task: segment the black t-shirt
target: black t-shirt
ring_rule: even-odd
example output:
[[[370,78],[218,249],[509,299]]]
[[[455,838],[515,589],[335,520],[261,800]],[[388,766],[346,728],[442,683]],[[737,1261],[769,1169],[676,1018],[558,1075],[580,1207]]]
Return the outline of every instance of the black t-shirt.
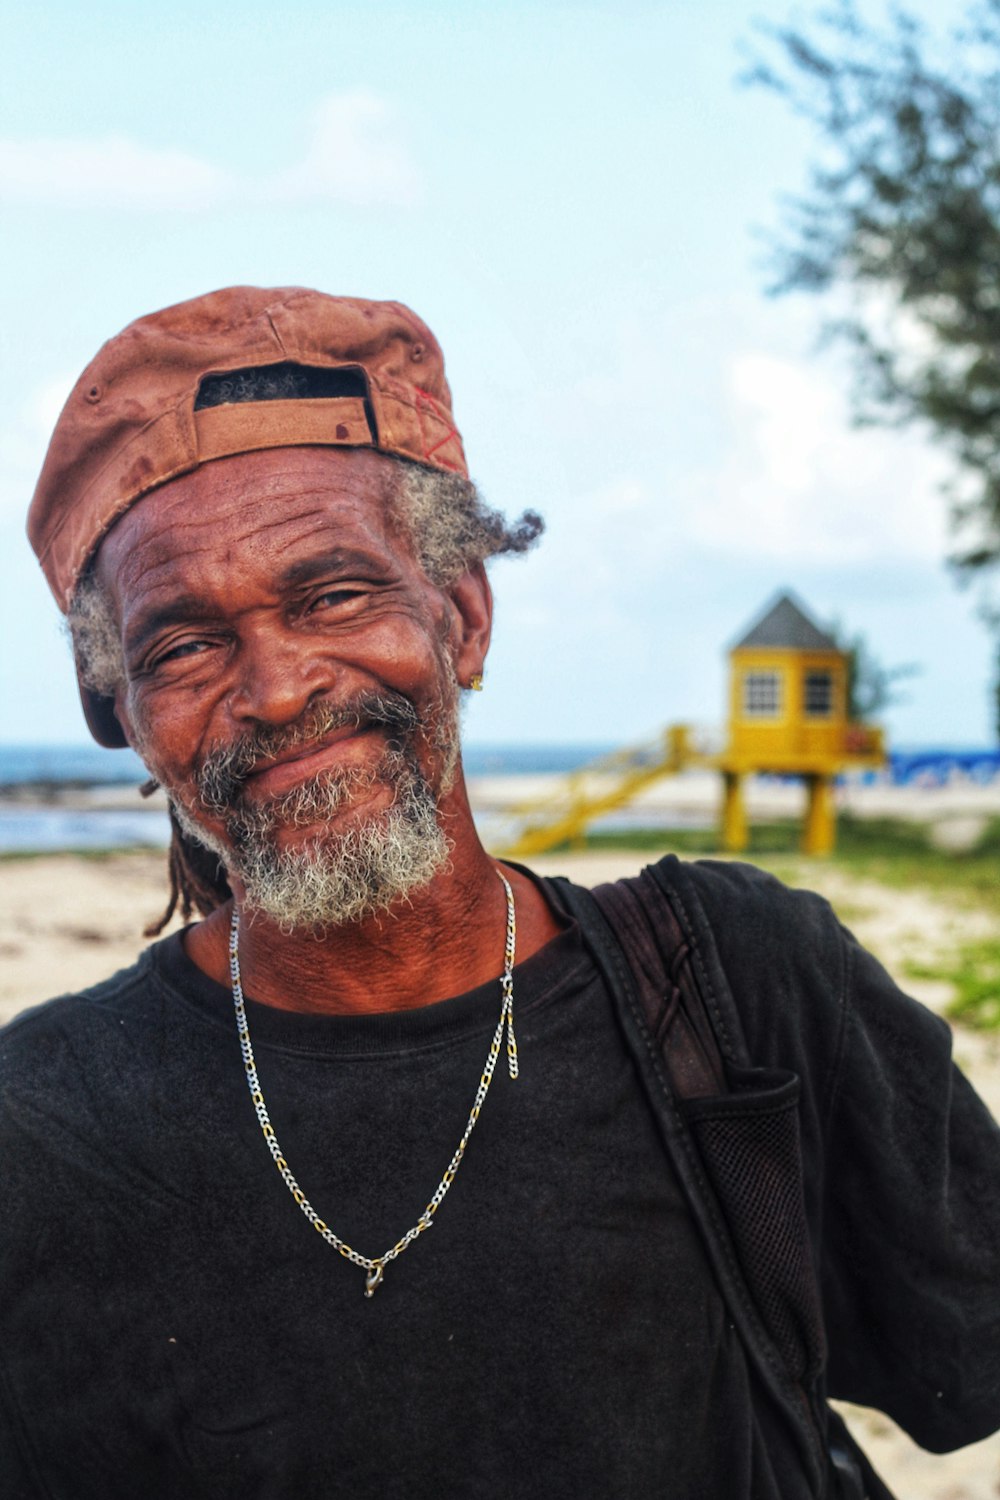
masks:
[[[387,1270],[384,1284],[366,1301],[363,1273],[336,1255],[299,1212],[270,1160],[246,1089],[230,995],[187,961],[177,937],[151,947],[136,966],[93,990],[39,1006],[0,1032],[0,1495],[3,1500],[265,1500],[275,1497],[549,1500],[663,1495],[672,1500],[787,1500],[816,1493],[791,1430],[731,1327],[657,1134],[666,1100],[644,1093],[591,962],[572,927],[514,972],[521,1075],[513,1084],[500,1064],[462,1168],[431,1229]],[[742,865],[662,862],[684,943],[733,1059],[793,1079],[803,1205],[829,1352],[817,1389],[884,1409],[925,1446],[940,1452],[986,1436],[1000,1420],[1000,1130],[951,1062],[948,1027],[909,999],[837,923],[827,904]],[[460,1139],[501,1005],[497,982],[410,1014],[314,1018],[248,1004],[263,1089],[290,1166],[319,1213],[361,1253],[380,1255],[419,1217]],[[705,1105],[757,1127],[774,1105],[753,1088]],[[617,888],[622,920],[646,876]],[[757,1146],[750,1156],[758,1178],[769,1159]]]
[[[363,1273],[329,1248],[300,1212],[271,1162],[246,1090],[230,994],[193,967],[176,936],[154,946],[136,967],[83,996],[55,1002],[15,1022],[6,1043],[25,1049],[24,1084],[8,1101],[15,1176],[2,1356],[11,1424],[0,1438],[0,1472],[19,1475],[2,1493],[101,1500],[119,1496],[351,1496],[353,1500],[449,1500],[467,1496],[639,1500],[654,1494],[732,1500],[771,1493],[750,1413],[746,1359],[712,1280],[604,991],[574,927],[515,969],[514,1006],[521,1070],[512,1083],[502,1056],[462,1167],[431,1229],[386,1269],[384,1284],[366,1300]],[[263,1091],[288,1164],[319,1214],[363,1255],[380,1255],[419,1217],[461,1137],[501,1004],[498,982],[408,1014],[311,1017],[247,1003]]]

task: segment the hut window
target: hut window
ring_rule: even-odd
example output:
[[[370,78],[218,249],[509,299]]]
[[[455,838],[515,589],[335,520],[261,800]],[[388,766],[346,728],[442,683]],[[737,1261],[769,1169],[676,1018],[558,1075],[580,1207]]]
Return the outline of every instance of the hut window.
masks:
[[[810,717],[830,717],[833,712],[833,683],[832,674],[828,671],[812,671],[806,673],[804,681],[804,713]]]
[[[780,674],[776,672],[750,672],[744,675],[744,687],[743,704],[745,717],[757,717],[774,718],[780,716],[781,702],[781,683]]]

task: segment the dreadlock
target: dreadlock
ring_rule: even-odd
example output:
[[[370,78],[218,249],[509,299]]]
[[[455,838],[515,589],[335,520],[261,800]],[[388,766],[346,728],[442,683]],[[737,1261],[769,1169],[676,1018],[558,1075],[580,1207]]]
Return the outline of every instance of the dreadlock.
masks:
[[[232,893],[219,857],[185,834],[171,805],[170,810],[171,840],[168,853],[169,896],[167,905],[161,917],[144,929],[144,936],[151,938],[159,936],[177,911],[186,924],[196,912],[203,918],[229,900]],[[149,796],[157,789],[158,783],[150,781],[140,789],[143,796]]]

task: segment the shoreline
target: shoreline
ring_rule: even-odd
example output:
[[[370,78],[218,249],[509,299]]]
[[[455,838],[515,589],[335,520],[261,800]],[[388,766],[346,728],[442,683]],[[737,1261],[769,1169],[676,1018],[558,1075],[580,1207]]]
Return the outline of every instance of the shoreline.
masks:
[[[986,782],[962,775],[941,781],[899,783],[873,776],[847,776],[837,779],[835,792],[839,803],[854,806],[863,811],[890,806],[906,807],[915,816],[934,817],[956,805],[971,804],[1000,810],[1000,775]],[[167,797],[159,787],[143,797],[143,783],[132,780],[96,782],[81,777],[43,778],[0,783],[0,807],[60,807],[76,811],[165,809]],[[606,789],[614,780],[613,773],[583,769],[573,773],[540,770],[473,773],[465,776],[472,802],[486,809],[511,809],[525,803],[550,800],[570,783],[595,791]],[[665,775],[635,796],[634,806],[654,808],[715,804],[719,795],[720,773],[709,768],[693,768]],[[780,808],[795,802],[802,792],[802,779],[771,774],[747,775],[745,792],[763,807]]]

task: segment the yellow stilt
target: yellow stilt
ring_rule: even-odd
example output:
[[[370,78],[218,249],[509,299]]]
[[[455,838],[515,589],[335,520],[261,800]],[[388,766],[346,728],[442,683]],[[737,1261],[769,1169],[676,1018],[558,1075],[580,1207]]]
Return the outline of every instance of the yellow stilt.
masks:
[[[811,775],[806,778],[807,786],[807,807],[802,840],[802,851],[809,855],[824,856],[833,852],[836,840],[836,820],[833,793],[833,779],[822,775]]]
[[[748,840],[747,825],[743,792],[743,777],[738,773],[728,771],[724,773],[724,794],[722,839],[724,848],[730,852],[740,852],[747,847]]]

